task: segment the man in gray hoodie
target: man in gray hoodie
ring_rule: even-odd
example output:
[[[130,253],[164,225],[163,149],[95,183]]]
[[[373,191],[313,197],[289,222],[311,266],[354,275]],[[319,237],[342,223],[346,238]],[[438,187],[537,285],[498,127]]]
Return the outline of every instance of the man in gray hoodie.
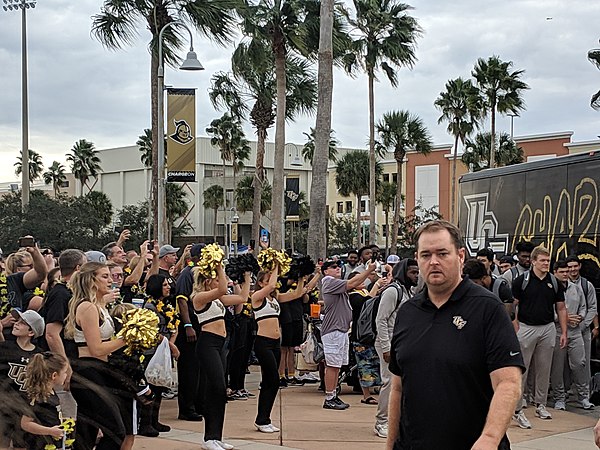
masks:
[[[411,288],[417,285],[419,270],[415,259],[404,259],[394,265],[392,272],[393,282],[382,293],[379,307],[376,318],[376,327],[377,335],[375,343],[375,347],[380,360],[380,372],[382,384],[380,390],[374,431],[376,435],[382,438],[387,438],[388,430],[388,404],[391,382],[391,374],[388,367],[390,358],[391,342],[397,312],[401,304],[409,300],[413,295]]]

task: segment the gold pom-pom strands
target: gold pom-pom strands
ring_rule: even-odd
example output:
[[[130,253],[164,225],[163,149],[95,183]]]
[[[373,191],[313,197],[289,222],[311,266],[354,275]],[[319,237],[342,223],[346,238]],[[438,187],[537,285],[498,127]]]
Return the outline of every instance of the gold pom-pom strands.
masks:
[[[221,248],[218,244],[209,244],[202,249],[201,254],[201,258],[197,265],[199,269],[201,274],[206,278],[217,278],[216,270],[218,266],[222,263],[224,256],[223,250]]]
[[[159,335],[159,318],[153,311],[142,308],[136,308],[125,313],[123,317],[123,326],[117,335],[118,338],[123,338],[127,347],[124,352],[128,355],[139,353],[157,346]]]
[[[263,250],[258,254],[257,259],[261,270],[270,272],[274,270],[275,265],[279,264],[279,276],[285,276],[290,269],[291,262],[291,258],[283,251],[278,251],[271,248],[268,248]]]

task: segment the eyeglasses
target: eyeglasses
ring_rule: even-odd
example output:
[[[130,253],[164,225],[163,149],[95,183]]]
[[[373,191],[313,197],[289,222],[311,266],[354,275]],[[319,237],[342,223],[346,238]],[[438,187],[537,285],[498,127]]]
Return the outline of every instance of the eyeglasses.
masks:
[[[111,274],[111,277],[114,278],[123,278],[123,273],[115,273]]]

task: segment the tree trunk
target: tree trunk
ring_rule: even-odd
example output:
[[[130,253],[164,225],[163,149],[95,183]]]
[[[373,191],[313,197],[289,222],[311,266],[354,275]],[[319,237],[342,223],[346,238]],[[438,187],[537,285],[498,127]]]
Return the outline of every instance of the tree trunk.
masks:
[[[376,169],[375,142],[374,91],[374,76],[369,74],[369,128],[369,214],[370,218],[369,229],[369,243],[372,244],[376,242]]]
[[[357,231],[357,249],[361,247],[362,245],[362,240],[361,238],[362,232],[361,219],[360,221],[361,215],[361,195],[357,195],[357,207],[356,211]]]
[[[326,258],[327,213],[326,196],[322,194],[327,191],[327,172],[331,123],[333,80],[333,62],[332,39],[333,15],[333,0],[322,0],[320,8],[320,34],[318,60],[318,101],[315,130],[315,146],[312,165],[312,180],[310,196],[310,208],[308,237],[307,252],[316,261],[320,258]]]
[[[267,133],[265,129],[257,129],[257,148],[255,168],[255,174],[253,178],[253,198],[251,239],[255,240],[255,246],[254,250],[256,256],[258,253],[260,238],[261,206],[261,199],[263,190],[264,174],[264,166],[265,142]]]
[[[495,130],[496,104],[493,100],[491,107],[491,146],[489,162],[489,168],[495,168]]]
[[[157,75],[159,62],[158,61],[158,56],[156,52],[151,52],[151,118],[152,140],[152,166],[151,199],[151,206],[153,221],[153,233],[154,239],[158,239],[158,163],[158,110],[158,79]]]
[[[455,141],[453,155],[452,171],[451,192],[451,210],[450,221],[457,224],[456,213],[455,215],[456,199],[456,177],[457,155],[457,148],[459,140],[459,136],[457,134],[455,137]]]
[[[216,208],[214,208],[214,214],[213,233],[213,242],[216,243],[217,241],[216,237],[217,235],[217,229],[218,211],[218,207]]]
[[[270,244],[274,249],[282,249],[283,243],[283,228],[284,214],[283,207],[284,185],[285,132],[286,91],[285,50],[283,44],[276,45],[275,57],[277,98],[276,115],[274,166],[272,190],[272,221],[271,225],[272,231],[272,238]]]
[[[385,214],[385,221],[386,235],[385,237],[386,255],[390,256],[389,255],[391,254],[389,244],[390,229],[389,228],[389,208],[386,208],[384,212]]]
[[[397,187],[395,203],[394,219],[393,223],[392,240],[390,251],[390,254],[397,254],[398,252],[397,248],[398,232],[399,228],[400,212],[402,204],[402,171],[404,155],[403,153],[400,158],[396,158],[397,168]]]

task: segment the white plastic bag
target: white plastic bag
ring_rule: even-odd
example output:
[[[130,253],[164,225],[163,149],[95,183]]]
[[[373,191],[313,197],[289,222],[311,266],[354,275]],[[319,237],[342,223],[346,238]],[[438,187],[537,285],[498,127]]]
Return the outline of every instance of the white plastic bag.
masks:
[[[171,354],[168,339],[164,338],[158,346],[155,353],[150,360],[145,372],[146,379],[149,384],[170,388],[173,384],[173,379],[171,365]]]

